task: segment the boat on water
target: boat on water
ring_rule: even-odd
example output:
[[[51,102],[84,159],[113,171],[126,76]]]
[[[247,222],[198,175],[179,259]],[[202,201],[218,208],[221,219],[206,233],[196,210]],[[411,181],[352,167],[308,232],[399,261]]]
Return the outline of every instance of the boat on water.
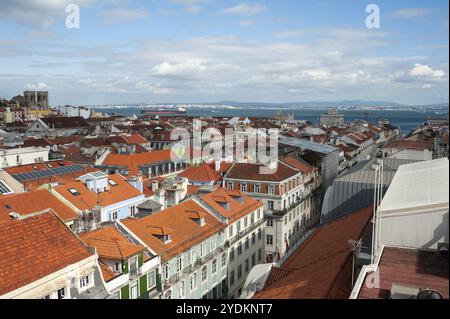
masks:
[[[186,109],[182,107],[180,107],[175,109],[165,108],[158,108],[160,109],[152,108],[146,108],[142,109],[141,114],[144,115],[179,115],[186,114]]]

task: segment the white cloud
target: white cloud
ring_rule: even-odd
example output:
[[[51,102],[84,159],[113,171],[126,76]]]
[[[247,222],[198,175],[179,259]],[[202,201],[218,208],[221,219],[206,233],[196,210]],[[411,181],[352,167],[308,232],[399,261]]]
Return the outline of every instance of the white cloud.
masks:
[[[133,21],[139,19],[146,18],[149,16],[149,12],[145,9],[134,9],[120,8],[117,8],[104,11],[101,14],[102,19],[105,24],[113,25],[114,24],[120,24],[120,23]]]
[[[373,97],[402,101],[409,99],[416,103],[426,97],[435,102],[437,94],[448,95],[448,64],[436,64],[425,56],[390,54],[378,54],[385,48],[390,46],[385,34],[348,29],[321,30],[305,30],[312,33],[312,40],[304,43],[283,38],[275,42],[252,39],[244,39],[234,36],[217,36],[199,37],[176,40],[147,38],[131,39],[120,43],[75,45],[58,38],[58,45],[52,46],[45,45],[46,50],[41,52],[39,46],[32,46],[33,50],[23,52],[23,47],[29,47],[34,43],[4,43],[9,50],[8,56],[18,55],[21,61],[26,60],[43,64],[41,68],[23,67],[25,72],[6,65],[0,77],[0,93],[21,91],[23,83],[29,83],[31,78],[37,79],[51,88],[52,95],[60,104],[75,103],[97,104],[154,101],[171,103],[175,101],[186,102],[213,101],[229,99],[282,102],[288,100],[312,100],[361,99]],[[51,67],[44,67],[45,63],[60,63]],[[38,84],[28,86],[39,88]],[[82,96],[73,92],[83,92]]]
[[[221,11],[223,14],[242,15],[250,16],[258,14],[267,10],[267,6],[260,4],[249,5],[245,3],[242,3],[235,6],[227,8]]]
[[[391,13],[391,16],[404,19],[410,19],[424,16],[431,12],[431,10],[426,8],[404,8]]]
[[[442,79],[446,77],[446,74],[444,70],[433,70],[430,66],[421,64],[415,64],[413,68],[410,69],[409,74],[414,77],[418,77],[428,79],[433,79],[437,80]]]
[[[179,63],[174,63],[172,64],[168,62],[164,62],[153,67],[152,72],[153,75],[164,76],[184,75],[189,76],[196,76],[198,72],[206,71],[206,66],[202,62],[198,60],[192,60]]]
[[[37,83],[28,83],[23,87],[27,90],[45,90],[49,88],[48,84],[47,84],[43,82],[39,82]]]

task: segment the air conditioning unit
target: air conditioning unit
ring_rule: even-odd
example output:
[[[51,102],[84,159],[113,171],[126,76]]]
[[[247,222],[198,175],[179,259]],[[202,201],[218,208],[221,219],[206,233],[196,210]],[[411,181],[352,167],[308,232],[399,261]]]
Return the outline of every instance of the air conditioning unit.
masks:
[[[390,294],[390,298],[393,299],[416,299],[417,296],[421,290],[419,287],[405,285],[401,284],[393,283],[391,289]]]
[[[437,247],[437,251],[439,255],[444,256],[448,256],[449,250],[449,244],[447,243],[438,243]]]

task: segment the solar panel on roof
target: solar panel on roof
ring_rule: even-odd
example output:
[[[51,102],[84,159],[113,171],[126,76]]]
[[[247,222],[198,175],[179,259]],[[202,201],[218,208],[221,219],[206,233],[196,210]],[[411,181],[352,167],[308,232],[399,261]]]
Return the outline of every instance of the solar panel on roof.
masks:
[[[82,166],[77,164],[78,165],[74,165],[52,168],[42,170],[30,172],[14,174],[11,176],[20,182],[25,181],[37,180],[38,179],[52,176],[61,175],[78,172],[85,170]]]

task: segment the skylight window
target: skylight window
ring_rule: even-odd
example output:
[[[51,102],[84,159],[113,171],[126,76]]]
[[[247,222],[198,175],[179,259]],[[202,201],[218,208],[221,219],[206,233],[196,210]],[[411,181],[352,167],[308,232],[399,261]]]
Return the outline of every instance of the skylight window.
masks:
[[[108,183],[112,186],[117,186],[117,183],[113,180],[109,180]]]
[[[7,195],[13,193],[12,189],[2,180],[0,180],[0,194]]]
[[[80,194],[77,189],[74,188],[70,188],[69,191],[73,196],[79,196]]]

